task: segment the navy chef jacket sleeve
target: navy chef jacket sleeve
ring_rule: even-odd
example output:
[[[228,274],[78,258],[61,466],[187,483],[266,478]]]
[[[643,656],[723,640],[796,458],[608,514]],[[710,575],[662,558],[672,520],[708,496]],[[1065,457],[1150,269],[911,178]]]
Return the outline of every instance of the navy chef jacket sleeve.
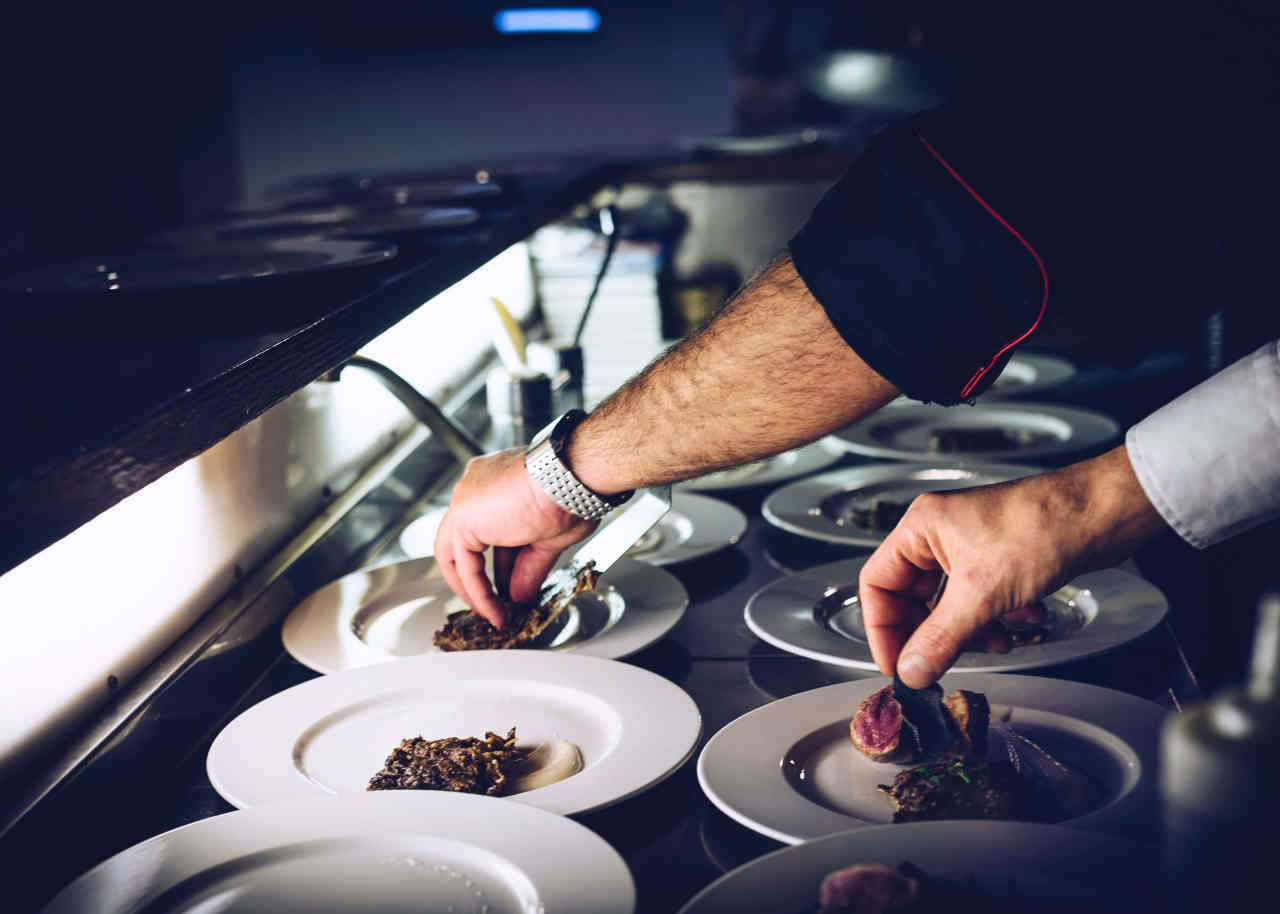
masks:
[[[1266,129],[1275,119],[1277,38],[1241,11],[1204,3],[1163,5],[1156,16],[1145,4],[1033,4],[996,0],[978,5],[950,4],[957,44],[973,67],[946,105],[882,132],[824,199],[789,246],[796,269],[842,336],[864,361],[913,399],[952,404],[983,391],[1023,340],[1122,369],[1163,346],[1198,347],[1205,316],[1222,310],[1239,354],[1276,335],[1280,310],[1267,306],[1272,274],[1280,131]]]
[[[1015,345],[1027,337],[1039,323],[1048,301],[1049,277],[1031,238],[1026,238],[948,160],[945,140],[933,144],[926,115],[879,134],[842,180],[830,190],[789,246],[795,267],[840,334],[868,365],[914,400],[954,404],[981,392],[995,379]]]

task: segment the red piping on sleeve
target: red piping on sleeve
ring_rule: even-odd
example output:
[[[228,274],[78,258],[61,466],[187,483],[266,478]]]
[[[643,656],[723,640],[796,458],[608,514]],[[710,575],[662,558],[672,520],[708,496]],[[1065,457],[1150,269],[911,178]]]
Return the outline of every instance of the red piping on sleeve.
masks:
[[[1031,245],[973,189],[918,131],[917,136],[921,143],[942,166],[982,207],[1023,245],[1033,258],[1041,274],[1043,281],[1043,296],[1038,315],[1032,325],[1022,334],[999,349],[986,366],[979,368],[960,392],[960,398],[967,398],[985,374],[993,368],[1004,354],[1025,340],[1035,331],[1045,314],[1049,295],[1049,281],[1046,269],[1041,258]]]

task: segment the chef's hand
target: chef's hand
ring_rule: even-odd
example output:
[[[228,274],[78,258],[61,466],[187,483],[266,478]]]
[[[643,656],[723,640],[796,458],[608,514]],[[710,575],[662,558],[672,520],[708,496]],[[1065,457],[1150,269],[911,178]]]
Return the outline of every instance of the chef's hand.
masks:
[[[532,480],[524,466],[524,449],[514,449],[469,460],[435,539],[434,556],[451,590],[497,628],[505,623],[506,612],[497,594],[505,594],[518,603],[534,599],[561,551],[586,537],[597,524],[565,512]],[[496,593],[485,572],[484,551],[493,546]]]
[[[1085,571],[1114,565],[1166,526],[1138,483],[1123,446],[1100,457],[1036,477],[959,492],[920,495],[860,572],[859,593],[868,640],[879,669],[887,676],[896,672],[906,685],[919,689],[936,681],[968,646],[1006,653],[1012,644],[995,621],[999,616],[1021,610]],[[935,594],[943,571],[949,578],[940,600],[930,612],[925,603]]]

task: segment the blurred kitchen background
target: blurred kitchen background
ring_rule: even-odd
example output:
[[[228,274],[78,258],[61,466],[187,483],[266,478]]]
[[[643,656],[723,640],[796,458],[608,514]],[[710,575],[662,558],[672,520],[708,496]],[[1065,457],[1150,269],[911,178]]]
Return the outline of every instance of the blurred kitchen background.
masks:
[[[218,212],[230,201],[255,198],[298,176],[475,166],[476,162],[610,153],[636,155],[706,135],[759,133],[795,126],[848,125],[875,119],[872,113],[829,107],[800,84],[797,68],[825,49],[851,43],[876,49],[924,45],[929,23],[947,4],[794,0],[604,2],[585,8],[595,18],[559,33],[500,33],[494,22],[501,5],[474,1],[361,3],[341,1],[321,4],[105,5],[66,12],[54,7],[18,11],[8,58],[8,151],[16,160],[6,171],[0,255],[41,260],[130,243],[151,231]]]

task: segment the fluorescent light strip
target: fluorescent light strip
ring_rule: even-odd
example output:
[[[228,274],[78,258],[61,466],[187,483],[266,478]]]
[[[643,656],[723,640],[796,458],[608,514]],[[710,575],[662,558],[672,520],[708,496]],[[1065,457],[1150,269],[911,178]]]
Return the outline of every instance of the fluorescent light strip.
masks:
[[[494,17],[494,24],[498,32],[506,34],[531,33],[588,33],[597,31],[600,23],[600,14],[594,8],[530,8],[499,10]]]

